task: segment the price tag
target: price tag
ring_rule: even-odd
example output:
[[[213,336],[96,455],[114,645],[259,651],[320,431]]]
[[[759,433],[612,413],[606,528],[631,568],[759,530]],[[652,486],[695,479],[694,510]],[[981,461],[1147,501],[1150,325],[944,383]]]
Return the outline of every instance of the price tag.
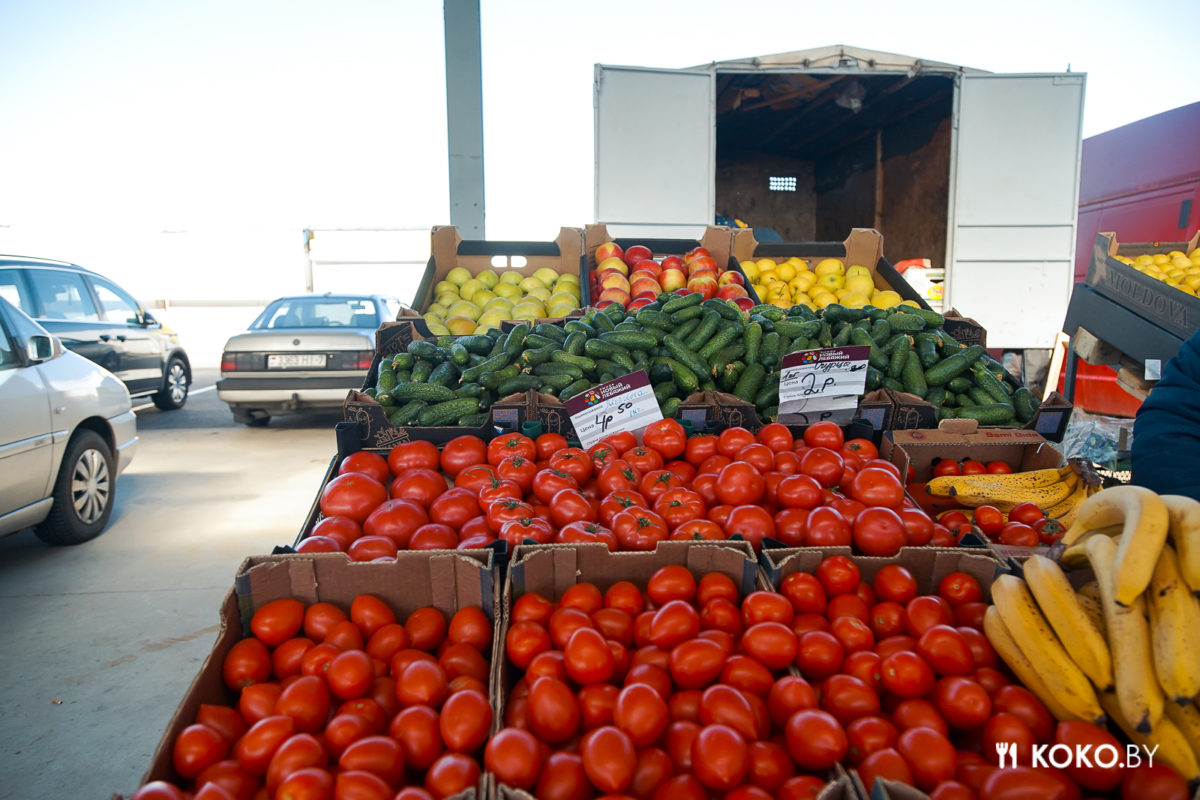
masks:
[[[826,420],[844,424],[852,419],[865,386],[870,346],[847,346],[795,352],[784,356],[780,373],[779,420],[786,423],[805,424]]]
[[[649,424],[663,418],[661,410],[645,370],[640,370],[612,381],[598,385],[566,400],[564,404],[582,447],[587,449],[609,434],[627,431],[637,434]]]

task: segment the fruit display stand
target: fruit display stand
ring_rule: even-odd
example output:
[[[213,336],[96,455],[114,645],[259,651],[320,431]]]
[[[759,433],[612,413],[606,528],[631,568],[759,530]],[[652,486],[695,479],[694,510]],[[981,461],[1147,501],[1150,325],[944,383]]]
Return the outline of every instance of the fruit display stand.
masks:
[[[511,272],[528,278],[541,269],[549,269],[560,274],[573,274],[579,277],[580,307],[586,307],[591,301],[582,267],[582,233],[580,229],[564,227],[553,242],[464,240],[454,226],[435,226],[431,232],[431,255],[413,302],[413,308],[424,315],[435,299],[435,286],[445,279],[453,268],[462,267],[473,276],[488,268],[500,273]],[[426,322],[417,323],[428,336],[430,332]]]
[[[523,545],[516,548],[508,565],[506,582],[502,593],[500,623],[495,639],[500,647],[508,639],[514,605],[523,595],[534,593],[552,602],[558,602],[568,590],[580,584],[591,584],[603,593],[619,582],[626,582],[644,591],[655,574],[663,567],[684,567],[698,583],[707,574],[727,577],[743,598],[755,591],[770,591],[770,585],[748,542],[678,542],[660,542],[654,551],[611,553],[601,545]],[[493,677],[495,708],[494,735],[505,726],[508,695],[521,676],[521,671],[508,657],[496,657]],[[844,771],[836,765],[825,777],[826,784],[814,800],[858,800]],[[505,800],[533,800],[535,793],[503,784],[490,775],[492,797]]]
[[[1165,255],[1173,251],[1193,253],[1200,242],[1200,232],[1188,242],[1119,244],[1115,234],[1102,233],[1097,236],[1085,282],[1075,286],[1063,327],[1064,333],[1071,337],[1065,364],[1065,393],[1069,400],[1074,395],[1079,358],[1095,366],[1108,366],[1118,369],[1118,385],[1139,400],[1143,399],[1161,375],[1161,368],[1200,327],[1200,299],[1141,272],[1120,261],[1117,257],[1133,258],[1143,255]]]
[[[500,576],[491,550],[479,550],[470,552],[442,553],[404,552],[388,563],[354,563],[341,554],[257,556],[246,558],[235,573],[234,584],[219,609],[220,629],[213,647],[167,725],[142,782],[163,781],[184,785],[173,765],[173,749],[179,734],[194,722],[202,704],[237,706],[238,694],[227,686],[223,674],[226,657],[238,642],[251,635],[250,621],[256,610],[277,599],[292,598],[307,604],[325,602],[348,612],[355,597],[366,593],[380,598],[401,620],[418,608],[433,606],[448,618],[464,607],[477,607],[493,618],[499,602]],[[458,800],[484,797],[481,787],[458,795]]]

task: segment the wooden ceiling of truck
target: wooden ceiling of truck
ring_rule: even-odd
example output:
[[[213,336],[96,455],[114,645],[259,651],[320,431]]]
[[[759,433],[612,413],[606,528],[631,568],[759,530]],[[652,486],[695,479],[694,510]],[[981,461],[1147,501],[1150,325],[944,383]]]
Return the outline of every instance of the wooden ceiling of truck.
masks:
[[[718,73],[716,108],[718,153],[731,154],[738,151],[762,152],[815,161],[832,156],[844,148],[874,135],[877,129],[891,129],[907,120],[948,117],[952,107],[953,79],[945,76],[799,73]]]

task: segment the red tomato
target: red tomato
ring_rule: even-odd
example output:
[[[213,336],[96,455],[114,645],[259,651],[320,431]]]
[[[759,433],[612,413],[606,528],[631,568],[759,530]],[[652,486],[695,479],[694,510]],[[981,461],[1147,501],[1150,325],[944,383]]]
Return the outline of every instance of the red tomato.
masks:
[[[916,652],[901,650],[882,657],[880,669],[883,686],[893,695],[903,698],[916,698],[925,697],[935,686],[935,676],[933,670]]]
[[[958,462],[951,459],[937,459],[933,464],[932,472],[933,477],[956,476],[962,474],[962,469]]]
[[[864,511],[854,520],[853,531],[853,539],[855,547],[864,554],[874,556],[895,556],[906,543],[906,531],[903,522],[898,514],[890,508],[872,507]]]
[[[517,455],[506,457],[494,470],[494,475],[502,479],[511,480],[519,486],[522,492],[528,494],[532,489],[533,481],[539,470],[536,461],[522,456]],[[455,486],[462,486],[463,475],[478,476],[481,481],[486,473],[475,468],[468,468],[455,479]]]
[[[639,491],[651,504],[655,503],[661,496],[672,489],[684,487],[684,481],[675,473],[665,469],[656,469],[645,473],[639,483]]]
[[[749,444],[755,443],[756,437],[744,427],[730,427],[720,433],[718,437],[717,448],[717,453],[731,459],[735,457],[736,453]]]
[[[579,686],[610,680],[616,667],[612,651],[603,635],[592,628],[580,628],[573,633],[563,649],[564,655],[564,666],[571,679]]]
[[[340,462],[338,473],[340,475],[350,472],[356,472],[368,475],[382,484],[386,484],[390,477],[390,473],[386,459],[381,455],[367,451],[358,451],[347,456]]]
[[[172,756],[172,762],[177,774],[188,779],[194,778],[210,766],[224,759],[229,752],[230,744],[217,730],[201,723],[196,723],[185,727],[175,739]]]
[[[223,661],[223,678],[229,688],[236,690],[268,680],[271,674],[272,666],[271,656],[266,646],[257,638],[249,638],[238,641],[230,650]]]
[[[971,459],[964,459],[961,464],[961,474],[966,475],[987,474],[987,467],[981,462]]]
[[[956,770],[956,757],[954,747],[946,737],[937,731],[924,727],[915,727],[903,731],[898,738],[896,748],[910,766],[917,787],[929,791],[939,783],[953,778]]]
[[[703,519],[707,510],[703,497],[694,491],[683,488],[671,488],[657,498],[654,502],[654,512],[661,516],[672,531],[687,522],[694,520]]]
[[[997,666],[997,657],[995,651],[986,637],[979,629],[965,626],[956,628],[958,633],[966,643],[971,653],[974,668],[986,667],[993,668]]]
[[[731,509],[729,515],[721,526],[730,537],[737,535],[750,542],[756,552],[761,550],[763,538],[774,537],[775,531],[774,520],[770,513],[762,507],[757,505],[740,505]]]
[[[980,789],[979,796],[985,800],[1016,800],[1034,797],[1047,800],[1077,800],[1080,796],[1079,788],[1062,773],[1053,769],[1037,769],[1025,766],[996,769],[987,776]],[[1144,795],[1157,799],[1160,795]]]
[[[1005,712],[993,713],[985,724],[982,735],[982,752],[985,759],[992,764],[998,764],[1001,751],[997,745],[1015,746],[1017,763],[1032,764],[1032,748],[1037,742],[1032,732],[1026,724],[1013,715]]]
[[[782,479],[776,489],[779,504],[787,508],[816,509],[822,502],[822,486],[814,477],[807,475],[790,475]]]
[[[804,443],[809,447],[819,447],[837,451],[844,445],[844,437],[841,428],[832,422],[825,421],[812,424],[807,427],[803,434]]]
[[[890,601],[885,601],[876,605],[870,609],[870,617],[868,623],[872,632],[877,640],[893,637],[904,633],[904,607],[898,603]]]
[[[906,546],[922,546],[931,543],[935,530],[934,522],[926,512],[918,508],[902,508],[899,512],[902,523],[905,529]]]
[[[684,456],[687,462],[698,469],[705,460],[712,456],[717,454],[718,437],[713,435],[698,435],[687,439]]]
[[[872,582],[872,587],[878,600],[896,603],[904,605],[918,594],[915,578],[909,570],[899,565],[889,564],[880,568]]]
[[[990,474],[1011,474],[1013,471],[1010,465],[1003,461],[990,461],[985,464],[986,471]]]
[[[654,550],[658,543],[668,538],[669,531],[665,522],[660,516],[644,508],[633,507],[614,515],[611,527],[622,550]]]
[[[398,476],[406,470],[419,468],[434,470],[439,469],[439,455],[436,445],[428,441],[413,441],[401,444],[392,448],[387,458],[388,465],[392,474]]]
[[[835,450],[822,447],[808,447],[801,456],[800,468],[802,473],[811,477],[818,481],[822,487],[827,488],[836,486],[842,478],[845,467],[844,462],[840,454]]]
[[[362,524],[376,507],[385,502],[387,498],[387,490],[383,483],[365,474],[356,472],[348,472],[329,481],[322,490],[319,501],[321,511],[324,516],[343,516]]]
[[[597,484],[602,494],[608,495],[621,490],[637,492],[639,488],[642,473],[636,469],[628,462],[619,458],[601,469],[597,476]]]
[[[612,793],[622,792],[632,783],[636,768],[637,757],[633,743],[623,731],[613,726],[604,726],[595,729],[586,734],[580,742],[580,752],[585,772],[590,782],[601,792]]]
[[[785,731],[787,749],[796,763],[801,769],[812,772],[824,772],[843,759],[848,749],[848,741],[845,731],[831,714],[817,709],[802,709],[794,713],[787,721]]]
[[[1009,521],[1021,523],[1031,526],[1046,517],[1042,510],[1037,504],[1030,502],[1026,502],[1015,506],[1009,513],[1008,517]]]
[[[759,430],[757,437],[758,441],[775,453],[791,451],[794,444],[794,438],[792,433],[785,425],[778,423],[769,423]]]
[[[908,764],[898,751],[892,748],[883,748],[871,753],[858,766],[858,773],[868,791],[872,790],[877,778],[882,778],[910,785],[914,783],[913,774]]]
[[[860,580],[860,575],[857,565],[848,557],[841,555],[835,555],[822,560],[815,572],[815,576],[820,583],[827,597],[831,597],[854,592]]]
[[[692,742],[691,755],[693,773],[703,785],[714,791],[726,792],[744,782],[749,770],[749,755],[745,739],[733,728],[721,723],[704,726]]]
[[[934,689],[934,701],[941,715],[951,727],[963,730],[976,728],[984,724],[992,712],[992,702],[986,691],[976,682],[969,678],[958,676],[941,678]]]
[[[919,638],[917,644],[917,652],[931,667],[939,677],[971,675],[974,671],[976,666],[971,649],[964,637],[955,629],[948,625],[939,624],[928,628]]]
[[[824,507],[819,507],[812,510],[806,521],[806,526],[803,545],[814,547],[825,547],[848,546],[852,543],[852,535],[851,526],[841,514],[832,508]]]
[[[669,460],[677,458],[686,451],[687,436],[684,428],[676,419],[664,419],[652,423],[643,430],[642,439],[644,445],[658,451],[664,459]]]
[[[995,692],[992,698],[994,710],[1011,713],[1025,723],[1033,732],[1038,742],[1047,742],[1054,733],[1055,722],[1053,717],[1045,706],[1033,693],[1021,686],[1011,684],[1002,687]]]
[[[964,604],[980,602],[982,598],[982,591],[978,582],[972,575],[962,572],[950,572],[939,582],[938,595],[947,601],[954,609]]]
[[[953,621],[951,606],[941,597],[923,595],[915,598],[908,603],[905,608],[905,627],[908,634],[917,637],[921,636],[929,628],[939,624],[952,625]]]
[[[1151,764],[1144,760],[1140,765],[1126,771],[1121,784],[1121,800],[1137,800],[1141,798],[1154,798],[1154,800],[1188,800],[1191,795],[1188,785],[1180,775],[1171,767],[1161,763]]]
[[[1032,526],[1038,535],[1040,544],[1049,546],[1054,544],[1065,535],[1065,529],[1061,523],[1055,519],[1047,517],[1037,520]]]
[[[537,782],[543,759],[542,751],[537,740],[529,731],[508,727],[498,732],[488,740],[484,756],[484,767],[494,775],[500,783],[519,789],[531,790]]]
[[[562,471],[571,475],[580,486],[584,485],[593,474],[593,462],[586,452],[580,448],[566,447],[554,453],[548,460],[548,468]]]
[[[851,765],[856,765],[872,753],[894,746],[899,734],[895,726],[885,718],[880,716],[864,716],[856,719],[845,727],[849,747],[846,755]]]
[[[617,728],[624,732],[636,748],[648,747],[657,741],[665,731],[669,722],[669,715],[666,703],[658,691],[644,683],[633,683],[625,686],[617,696],[613,711],[613,721]]]
[[[837,638],[827,631],[808,631],[798,638],[799,646],[795,661],[797,667],[805,678],[814,681],[822,681],[840,671],[845,654],[843,647]]]
[[[1005,524],[1005,519],[1003,513],[993,506],[985,505],[976,508],[973,518],[974,524],[993,541],[997,540],[1001,530]]]
[[[440,457],[440,465],[443,472],[452,479],[460,472],[470,466],[488,463],[488,449],[482,440],[475,436],[466,435],[453,438],[443,446]]]
[[[600,504],[599,513],[599,521],[611,529],[613,519],[617,513],[632,508],[648,508],[649,504],[643,496],[635,490],[619,489],[606,495]]]
[[[1003,545],[1033,547],[1041,543],[1038,534],[1031,526],[1018,522],[1009,522],[1002,527],[999,537],[999,542]]]
[[[752,443],[742,448],[736,455],[735,460],[751,464],[761,475],[773,470],[775,461],[775,454],[771,449],[760,443]]]
[[[513,432],[500,435],[489,442],[486,449],[486,462],[496,468],[506,457],[518,455],[530,460],[536,460],[540,457],[537,445],[528,437],[520,433]],[[562,440],[562,446],[566,447],[566,439]],[[556,434],[546,434],[550,436],[559,436]]]
[[[554,433],[543,433],[534,440],[536,450],[535,459],[545,461],[555,452],[568,446],[567,439],[560,434]]]
[[[392,499],[381,503],[362,523],[364,536],[383,536],[392,540],[398,548],[407,548],[410,538],[418,528],[430,521],[430,517],[422,506],[410,500]],[[451,490],[440,495],[433,503],[434,508],[454,508],[467,518],[477,515],[479,511],[475,496],[464,490]],[[443,506],[439,506],[450,493],[455,491],[461,494],[454,495]],[[436,523],[444,520],[435,518]]]
[[[641,474],[663,468],[665,460],[658,451],[647,447],[637,447],[622,453],[622,459],[628,463]]]
[[[444,746],[441,736],[439,714],[428,706],[418,705],[403,709],[391,721],[388,728],[388,734],[400,743],[407,766],[415,770],[424,770],[434,763],[444,751]]]
[[[758,503],[762,499],[765,489],[764,479],[753,466],[744,462],[732,462],[720,470],[715,488],[716,494],[721,503],[734,506]]]
[[[879,695],[865,682],[856,677],[845,674],[836,674],[828,678],[822,687],[821,700],[821,708],[830,713],[844,726],[861,717],[878,715],[881,709]]]
[[[843,446],[844,450],[854,452],[862,463],[879,458],[878,450],[874,443],[869,439],[863,438],[855,438],[846,441]]]
[[[949,729],[946,723],[938,713],[937,708],[929,701],[918,698],[910,698],[902,701],[892,710],[892,722],[902,731],[913,728],[926,727],[939,733],[943,736],[948,736]]]
[[[858,471],[854,477],[848,492],[849,496],[860,501],[869,507],[877,507],[898,508],[904,501],[904,488],[898,477],[888,470],[875,467],[867,467]]]
[[[1109,792],[1118,786],[1125,771],[1120,767],[1122,750],[1121,743],[1105,729],[1088,722],[1071,720],[1058,722],[1052,743],[1065,745],[1074,752],[1088,752],[1092,754],[1089,766],[1081,760],[1072,759],[1064,771],[1085,789],[1097,792]],[[1099,766],[1096,761],[1115,762],[1108,767]]]
[[[598,511],[578,489],[570,488],[563,488],[555,494],[550,503],[550,517],[555,527],[561,528],[571,523],[580,522],[597,522]]]

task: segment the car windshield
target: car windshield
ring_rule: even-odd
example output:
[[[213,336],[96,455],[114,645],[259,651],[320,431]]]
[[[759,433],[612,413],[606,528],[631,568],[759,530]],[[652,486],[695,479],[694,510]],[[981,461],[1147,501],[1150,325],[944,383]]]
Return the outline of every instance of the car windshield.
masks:
[[[252,327],[258,329],[303,328],[334,328],[338,327],[375,328],[380,324],[374,301],[368,298],[306,297],[282,299],[271,304],[255,322]]]

